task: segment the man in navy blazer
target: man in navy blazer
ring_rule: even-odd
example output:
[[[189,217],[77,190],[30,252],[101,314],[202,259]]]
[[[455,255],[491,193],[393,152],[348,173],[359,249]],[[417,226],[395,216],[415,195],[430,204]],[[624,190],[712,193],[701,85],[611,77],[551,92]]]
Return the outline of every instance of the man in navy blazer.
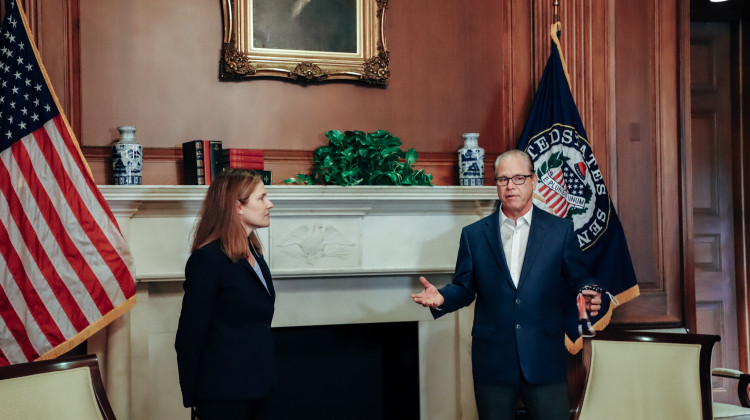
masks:
[[[523,400],[531,419],[569,419],[566,350],[564,344],[564,305],[570,304],[585,286],[592,285],[594,279],[589,276],[570,220],[560,218],[534,206],[532,197],[537,181],[530,157],[524,151],[512,150],[500,155],[494,164],[498,196],[502,204],[493,214],[462,229],[453,282],[438,290],[424,278],[419,277],[425,291],[411,296],[415,302],[431,309],[435,318],[469,305],[476,299],[472,337],[472,368],[479,419],[514,419],[518,396]],[[592,290],[583,290],[587,308],[593,316],[600,310],[601,294]]]

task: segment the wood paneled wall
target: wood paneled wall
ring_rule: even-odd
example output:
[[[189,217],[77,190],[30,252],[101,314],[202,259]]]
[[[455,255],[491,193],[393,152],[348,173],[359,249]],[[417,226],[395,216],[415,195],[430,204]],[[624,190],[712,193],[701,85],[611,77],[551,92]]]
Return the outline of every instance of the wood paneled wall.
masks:
[[[560,40],[570,77],[571,89],[593,150],[615,203],[617,195],[617,184],[612,177],[615,163],[613,150],[615,134],[614,130],[615,44],[615,27],[614,0],[595,1],[575,0],[560,1],[559,16],[561,27]],[[535,88],[539,81],[551,49],[550,22],[554,22],[554,10],[549,0],[534,0],[533,60],[534,82]]]
[[[606,181],[627,236],[642,296],[617,310],[613,319],[614,324],[675,326],[688,324],[683,302],[683,258],[677,250],[682,249],[681,222],[684,209],[681,202],[680,131],[680,105],[681,96],[679,56],[681,50],[678,34],[682,27],[680,4],[676,1],[632,0],[627,2],[574,0],[561,2],[562,44],[571,78],[572,90],[597,159],[604,170]],[[550,48],[549,32],[552,10],[547,1],[535,0],[534,5],[534,62],[535,80],[539,79]]]
[[[185,141],[197,138],[221,139],[226,147],[253,147],[268,150],[288,150],[308,153],[306,159],[293,164],[268,159],[276,180],[308,170],[312,149],[325,143],[324,133],[331,129],[387,130],[402,139],[405,148],[415,147],[420,154],[440,153],[455,160],[464,132],[480,132],[480,144],[491,157],[515,145],[532,98],[529,2],[478,1],[469,7],[461,0],[447,0],[438,6],[428,0],[390,1],[386,12],[385,31],[391,62],[391,83],[386,89],[351,83],[337,83],[302,85],[282,80],[254,80],[242,82],[218,82],[218,67],[222,26],[220,2],[136,0],[120,3],[80,0],[83,128],[82,143],[89,148],[110,145],[117,137],[116,126],[126,124],[137,126],[136,138],[149,148],[173,148]],[[178,183],[174,169],[147,160],[143,174],[146,183]],[[447,175],[435,174],[449,184],[457,184],[457,175],[452,168]]]
[[[41,17],[58,3],[68,7],[68,17],[81,20],[62,25],[64,45],[75,44],[80,28],[80,67],[73,48],[58,48],[44,35],[41,43],[45,63],[60,73],[52,82],[61,84],[68,114],[80,117],[80,138],[98,183],[109,183],[109,145],[116,140],[118,125],[136,125],[136,138],[145,146],[144,182],[148,184],[179,184],[181,167],[179,143],[196,138],[222,139],[226,147],[252,147],[266,149],[267,163],[276,181],[310,169],[312,150],[325,142],[323,133],[330,129],[389,130],[420,152],[418,163],[435,175],[437,185],[456,184],[455,158],[462,132],[480,131],[480,143],[487,151],[487,178],[491,177],[491,164],[497,154],[516,145],[549,51],[552,2],[540,0],[530,2],[478,0],[469,7],[461,0],[447,0],[438,6],[427,0],[389,0],[385,28],[388,48],[391,52],[391,83],[386,89],[343,83],[304,86],[278,80],[258,80],[236,83],[217,82],[222,15],[219,0],[101,2],[96,0],[27,0]],[[681,223],[685,220],[681,142],[683,138],[681,40],[684,0],[630,0],[626,2],[567,0],[561,4],[562,42],[576,99],[591,142],[624,226],[643,296],[617,310],[613,323],[631,325],[686,326],[691,308],[685,309],[683,299],[692,286],[683,272],[685,250]],[[40,34],[57,33],[60,25],[43,18],[38,24]]]
[[[634,306],[624,308],[622,315],[648,323],[675,324],[684,317],[682,280],[683,276],[682,256],[675,252],[681,248],[680,218],[686,210],[681,207],[680,194],[681,189],[679,111],[680,92],[679,77],[681,71],[689,71],[678,66],[680,49],[678,35],[681,27],[678,18],[678,4],[674,1],[635,0],[627,2],[617,2],[615,13],[623,27],[616,29],[616,106],[618,208],[620,216],[631,243],[630,249],[643,295]],[[636,29],[624,22],[639,22]]]
[[[26,14],[29,26],[56,94],[75,133],[80,139],[81,127],[81,97],[80,56],[79,0],[20,0]]]

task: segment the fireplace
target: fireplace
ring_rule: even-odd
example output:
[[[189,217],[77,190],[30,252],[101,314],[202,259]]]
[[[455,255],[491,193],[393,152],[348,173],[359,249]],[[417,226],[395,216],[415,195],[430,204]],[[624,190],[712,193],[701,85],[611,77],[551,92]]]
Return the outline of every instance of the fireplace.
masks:
[[[356,418],[362,420],[419,419],[419,374],[418,329],[416,321],[391,323],[361,324],[274,328],[278,373],[278,381],[273,397],[272,411],[274,420],[329,419]]]

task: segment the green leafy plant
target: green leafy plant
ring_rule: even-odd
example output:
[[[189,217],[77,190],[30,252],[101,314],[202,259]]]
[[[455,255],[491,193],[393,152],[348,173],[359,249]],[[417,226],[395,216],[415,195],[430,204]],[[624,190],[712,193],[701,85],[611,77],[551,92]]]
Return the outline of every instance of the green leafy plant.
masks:
[[[332,130],[325,133],[330,144],[316,148],[313,154],[313,168],[311,176],[300,174],[283,182],[288,183],[335,185],[349,186],[354,185],[392,185],[431,186],[432,175],[425,173],[422,169],[416,170],[411,166],[417,161],[417,152],[412,148],[405,152],[400,148],[402,141],[388,132],[381,130],[371,133],[352,131],[343,132]]]

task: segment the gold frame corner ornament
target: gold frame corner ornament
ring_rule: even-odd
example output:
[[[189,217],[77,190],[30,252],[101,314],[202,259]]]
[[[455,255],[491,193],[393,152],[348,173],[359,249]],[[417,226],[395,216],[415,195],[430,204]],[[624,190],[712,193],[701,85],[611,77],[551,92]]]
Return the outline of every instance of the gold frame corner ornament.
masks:
[[[332,81],[337,80],[363,82],[371,85],[386,86],[390,78],[390,61],[383,29],[388,0],[352,0],[356,7],[356,22],[351,22],[356,28],[356,51],[334,52],[297,49],[287,49],[254,47],[252,24],[254,4],[254,0],[222,0],[224,32],[219,71],[219,79],[223,81],[251,80],[255,78],[281,78],[303,83]]]

